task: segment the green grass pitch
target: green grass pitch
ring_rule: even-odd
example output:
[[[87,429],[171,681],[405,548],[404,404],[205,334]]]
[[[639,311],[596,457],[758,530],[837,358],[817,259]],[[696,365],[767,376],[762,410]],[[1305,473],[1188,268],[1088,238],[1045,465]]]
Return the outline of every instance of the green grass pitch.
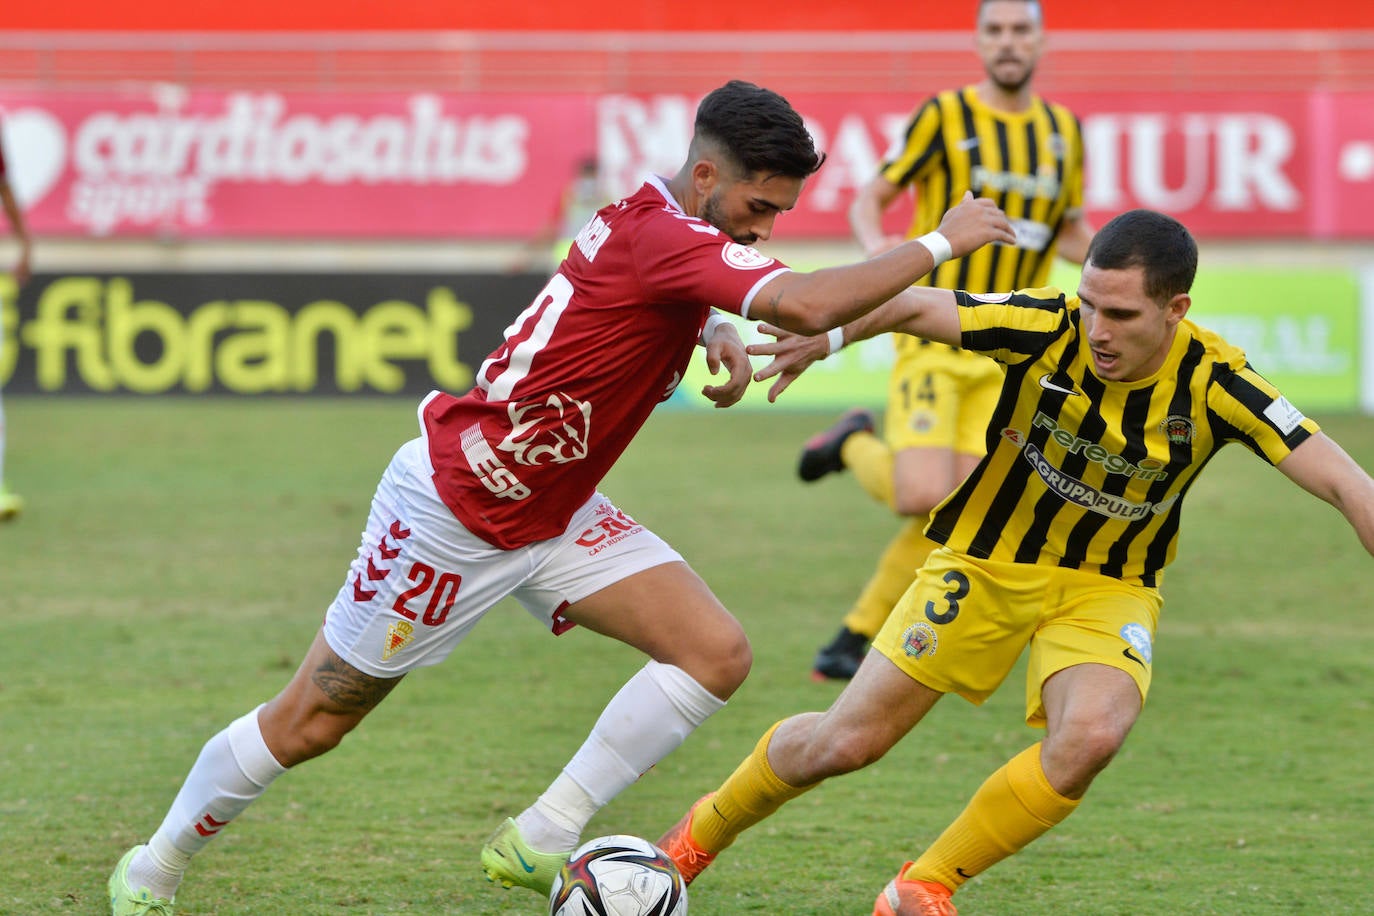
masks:
[[[272,695],[292,673],[353,555],[375,483],[396,445],[415,433],[415,404],[402,400],[120,400],[10,398],[8,477],[30,504],[0,535],[0,913],[105,914],[104,882],[119,853],[154,830],[203,741],[229,721]],[[972,882],[957,897],[965,916],[1370,913],[1374,879],[1374,767],[1369,749],[1374,723],[1374,566],[1340,516],[1238,447],[1226,450],[1190,496],[1179,560],[1168,576],[1151,702],[1125,748],[1072,818],[1024,852]],[[541,914],[541,902],[524,890],[500,891],[483,880],[476,855],[490,829],[534,799],[577,746],[610,694],[642,663],[634,651],[578,630],[553,639],[512,604],[500,605],[446,664],[412,675],[340,749],[284,777],[194,862],[178,899],[178,914]],[[844,476],[806,487],[792,477],[797,445],[831,417],[777,410],[658,414],[603,487],[619,506],[675,544],[744,623],[756,649],[754,672],[729,706],[592,821],[587,836],[626,832],[654,838],[731,770],[769,724],[789,713],[826,707],[839,689],[807,679],[811,653],[829,636],[897,523]],[[694,914],[866,915],[880,886],[942,828],[986,774],[1037,736],[1023,725],[1020,672],[981,709],[951,698],[882,762],[816,789],[746,835],[691,889]],[[1366,468],[1374,468],[1374,419],[1318,417]]]

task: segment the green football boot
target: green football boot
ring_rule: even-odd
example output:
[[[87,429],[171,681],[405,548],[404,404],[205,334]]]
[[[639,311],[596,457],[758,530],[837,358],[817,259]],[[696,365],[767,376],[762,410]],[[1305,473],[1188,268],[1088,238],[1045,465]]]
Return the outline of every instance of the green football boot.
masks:
[[[129,849],[119,861],[110,877],[108,885],[112,916],[173,916],[173,899],[152,897],[148,887],[140,888],[136,893],[130,886],[128,880],[128,871],[130,863],[134,857],[144,846],[140,845]]]
[[[549,895],[554,881],[569,857],[570,853],[541,853],[532,849],[523,838],[514,820],[508,817],[482,848],[480,861],[488,880],[507,888],[518,886],[529,888],[545,897]]]

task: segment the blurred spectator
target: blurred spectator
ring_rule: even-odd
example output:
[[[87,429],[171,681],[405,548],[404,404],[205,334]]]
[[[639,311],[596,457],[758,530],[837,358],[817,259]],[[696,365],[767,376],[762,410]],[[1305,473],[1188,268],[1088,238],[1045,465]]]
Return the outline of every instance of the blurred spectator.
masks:
[[[30,261],[31,241],[17,200],[9,183],[4,153],[3,136],[3,122],[0,120],[0,202],[3,206],[11,229],[19,244],[19,257],[12,270],[16,291],[26,283],[30,276]],[[0,400],[0,521],[11,520],[23,510],[22,498],[6,489],[4,473],[4,454],[6,439],[3,404]],[[3,347],[4,322],[0,320],[0,347]]]
[[[580,160],[577,171],[560,196],[557,207],[543,231],[534,238],[515,265],[517,270],[530,270],[547,267],[550,271],[559,264],[567,254],[577,233],[596,211],[611,201],[600,175],[599,163],[593,155]],[[541,262],[546,258],[550,261],[546,266]]]

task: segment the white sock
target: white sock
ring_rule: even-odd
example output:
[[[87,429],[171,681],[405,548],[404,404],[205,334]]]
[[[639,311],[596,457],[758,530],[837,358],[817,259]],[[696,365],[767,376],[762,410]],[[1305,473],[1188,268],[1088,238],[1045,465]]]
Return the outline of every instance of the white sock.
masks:
[[[144,849],[130,861],[128,881],[133,890],[146,886],[155,897],[172,898],[191,858],[262,793],[285,770],[272,755],[262,736],[256,709],[232,723],[205,744],[163,822]]]
[[[587,739],[547,791],[516,820],[526,841],[538,851],[567,851],[576,846],[582,830],[597,811],[678,746],[697,727],[725,704],[678,667],[650,661],[620,689],[603,711]]]

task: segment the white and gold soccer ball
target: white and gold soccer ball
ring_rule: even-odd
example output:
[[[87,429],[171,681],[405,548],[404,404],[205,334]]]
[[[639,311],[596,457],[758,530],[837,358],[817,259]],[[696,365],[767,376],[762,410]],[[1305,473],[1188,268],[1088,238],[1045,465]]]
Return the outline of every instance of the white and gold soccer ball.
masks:
[[[688,909],[687,888],[672,860],[650,841],[630,835],[608,835],[591,840],[574,851],[554,882],[550,896],[550,916],[686,916]]]

